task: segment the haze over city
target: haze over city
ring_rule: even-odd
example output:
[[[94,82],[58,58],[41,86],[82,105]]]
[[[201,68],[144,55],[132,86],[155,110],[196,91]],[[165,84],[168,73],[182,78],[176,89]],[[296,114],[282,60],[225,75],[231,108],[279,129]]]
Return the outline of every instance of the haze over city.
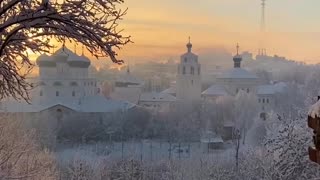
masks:
[[[0,0],[0,179],[35,180],[193,180],[300,180],[320,179],[320,51],[320,25],[319,0],[164,0],[158,1],[142,0]]]
[[[125,28],[125,32],[131,35],[134,43],[125,47],[124,51],[119,52],[120,55],[128,59],[134,59],[138,61],[154,59],[154,60],[167,58],[171,56],[175,57],[180,52],[184,49],[184,45],[187,41],[188,36],[191,36],[195,49],[199,52],[210,53],[211,49],[224,49],[235,54],[235,43],[240,42],[242,50],[251,52],[257,55],[259,46],[261,15],[261,1],[257,0],[202,0],[198,1],[186,0],[177,0],[173,1],[169,0],[157,1],[139,0],[139,4],[135,1],[131,0],[123,4],[124,7],[129,7],[128,12],[121,26]],[[266,47],[269,55],[275,54],[299,61],[310,63],[316,63],[320,62],[320,52],[318,51],[320,44],[320,24],[318,21],[320,14],[317,7],[320,7],[320,1],[314,0],[305,1],[303,0],[270,0],[266,2]]]

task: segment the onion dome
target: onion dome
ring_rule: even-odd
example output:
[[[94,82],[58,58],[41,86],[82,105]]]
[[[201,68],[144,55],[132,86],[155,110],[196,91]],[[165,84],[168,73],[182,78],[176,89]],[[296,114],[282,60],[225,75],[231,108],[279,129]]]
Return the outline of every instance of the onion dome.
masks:
[[[188,51],[188,53],[190,53],[192,49],[192,44],[189,36],[189,41],[187,45],[186,44]]]
[[[69,57],[67,63],[68,61],[68,64],[72,67],[87,68],[90,66],[90,60],[86,57],[83,55],[79,56],[75,54]]]
[[[56,65],[56,64],[52,59],[51,57],[45,54],[40,55],[37,59],[36,62],[39,67],[55,67]]]
[[[68,58],[70,55],[71,53],[72,55],[72,51],[71,51],[67,48],[64,46],[63,46],[53,54],[54,58],[56,62],[66,62]]]

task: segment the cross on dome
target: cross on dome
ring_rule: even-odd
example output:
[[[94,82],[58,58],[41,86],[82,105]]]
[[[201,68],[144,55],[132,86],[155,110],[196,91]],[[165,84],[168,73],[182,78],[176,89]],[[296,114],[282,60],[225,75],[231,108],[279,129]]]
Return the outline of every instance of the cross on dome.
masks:
[[[237,47],[236,45],[237,51],[237,55],[239,55],[239,49],[240,47],[238,43],[237,42]]]
[[[188,52],[190,53],[192,48],[191,39],[190,35],[189,37],[189,41],[187,45]]]

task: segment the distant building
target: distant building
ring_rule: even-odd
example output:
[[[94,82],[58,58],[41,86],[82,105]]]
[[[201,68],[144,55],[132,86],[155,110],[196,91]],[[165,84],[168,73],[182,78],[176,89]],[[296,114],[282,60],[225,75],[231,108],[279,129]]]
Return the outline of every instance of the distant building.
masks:
[[[131,74],[129,67],[128,68],[125,74],[119,75],[116,79],[114,83],[114,90],[110,95],[112,99],[119,100],[127,101],[131,103],[136,104],[139,102],[140,95],[141,95],[144,84],[144,82]]]
[[[192,45],[190,41],[187,45],[187,52],[181,56],[180,63],[178,64],[177,81],[176,92],[177,98],[178,101],[189,102],[200,102],[201,100],[201,66],[199,62],[198,61],[198,56],[193,53],[192,52]]]
[[[138,105],[153,112],[158,113],[165,113],[170,112],[175,105],[176,99],[176,97],[172,96],[173,95],[162,93],[152,92],[150,93],[145,93],[141,94],[140,99]]]
[[[260,108],[261,116],[267,112],[270,112],[275,106],[275,94],[283,91],[286,85],[284,83],[270,84],[262,85],[260,79],[254,74],[241,67],[242,57],[238,54],[233,58],[234,64],[233,68],[222,73],[217,79],[216,83],[203,92],[202,95],[204,101],[215,101],[218,97],[225,96],[235,96],[240,90],[244,91],[248,93],[253,93],[257,95],[258,101]]]

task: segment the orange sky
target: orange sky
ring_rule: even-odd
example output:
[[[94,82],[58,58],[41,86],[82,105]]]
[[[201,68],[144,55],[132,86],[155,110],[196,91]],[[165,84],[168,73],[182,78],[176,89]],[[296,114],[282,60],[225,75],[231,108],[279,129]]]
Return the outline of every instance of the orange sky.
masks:
[[[121,58],[132,63],[149,60],[163,60],[171,58],[176,58],[185,51],[185,45],[190,35],[194,46],[194,51],[202,52],[207,51],[210,55],[210,49],[221,48],[233,53],[235,52],[235,44],[239,43],[242,51],[250,51],[256,54],[260,44],[259,26],[261,9],[260,0],[163,0],[159,1],[143,0],[125,0],[125,3],[120,7],[129,8],[128,13],[120,23],[121,27],[125,29],[125,35],[131,35],[134,43],[128,45],[120,51],[118,53]],[[266,13],[267,33],[264,37],[267,50],[269,55],[275,54],[292,59],[309,63],[320,63],[320,51],[318,51],[320,44],[320,14],[317,7],[320,6],[319,0],[284,0],[267,0]],[[68,46],[73,49],[73,45]]]
[[[135,43],[128,46],[118,53],[125,58],[134,59],[160,59],[178,56],[180,54],[185,51],[185,45],[190,34],[195,50],[200,50],[221,47],[233,52],[235,51],[235,45],[238,41],[242,49],[256,53],[259,45],[260,0],[201,0],[197,1],[185,0],[164,0],[160,1],[140,0],[136,1],[132,0],[126,0],[124,6],[129,8],[128,14],[122,24],[126,34],[132,35],[132,39]],[[272,55],[276,54],[293,59],[310,63],[320,62],[320,51],[317,50],[320,46],[320,23],[315,18],[311,19],[317,11],[313,6],[320,5],[319,1],[311,0],[308,4],[301,0],[291,1],[293,0],[267,0],[267,12],[266,16],[268,33],[265,37],[265,43],[269,54]],[[320,12],[317,16],[320,18]]]

